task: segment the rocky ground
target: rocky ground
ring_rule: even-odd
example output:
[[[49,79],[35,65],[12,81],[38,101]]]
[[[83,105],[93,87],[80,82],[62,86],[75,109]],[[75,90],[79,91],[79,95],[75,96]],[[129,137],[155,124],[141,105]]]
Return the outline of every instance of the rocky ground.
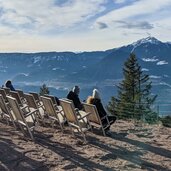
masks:
[[[86,170],[90,171],[101,170],[128,170],[132,171],[147,170],[154,170],[171,171],[171,128],[166,128],[159,124],[157,125],[144,125],[136,124],[131,121],[126,121],[118,120],[111,128],[112,133],[111,137],[104,137],[101,133],[96,130],[94,133],[90,132],[87,133],[87,143],[82,142],[82,137],[76,135],[76,137],[73,136],[67,126],[63,134],[58,127],[54,129],[48,126],[44,127],[37,127],[35,133],[34,132],[35,141],[32,141],[21,133],[22,132],[16,130],[11,126],[7,126],[5,122],[0,122],[0,171],[29,171],[33,170],[48,171],[71,170],[75,171],[82,170]]]

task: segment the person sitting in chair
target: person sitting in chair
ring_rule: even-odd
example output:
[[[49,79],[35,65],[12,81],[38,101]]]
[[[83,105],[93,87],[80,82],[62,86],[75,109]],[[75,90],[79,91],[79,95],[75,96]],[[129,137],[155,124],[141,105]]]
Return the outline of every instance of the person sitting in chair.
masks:
[[[77,109],[81,110],[83,109],[83,106],[80,101],[79,96],[80,90],[79,86],[74,86],[72,90],[72,91],[69,92],[67,96],[68,99],[73,101],[75,108],[79,108]]]
[[[110,123],[110,125],[114,123],[116,120],[116,116],[112,115],[113,116],[109,116],[105,110],[102,104],[99,91],[96,89],[94,89],[93,92],[92,96],[89,96],[87,100],[88,105],[89,104],[92,104],[96,106],[98,112],[103,125],[103,126],[108,125],[108,122],[106,118],[104,118],[106,115]],[[107,134],[110,134],[109,130],[110,128],[110,126],[108,126],[105,130]]]
[[[13,86],[11,81],[9,80],[7,80],[5,84],[5,87],[10,89],[11,91],[15,91],[15,88]]]

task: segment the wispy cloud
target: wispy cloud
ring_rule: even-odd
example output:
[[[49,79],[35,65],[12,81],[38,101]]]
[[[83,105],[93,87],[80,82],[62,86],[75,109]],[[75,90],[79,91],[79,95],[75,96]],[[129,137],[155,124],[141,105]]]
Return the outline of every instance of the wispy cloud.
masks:
[[[108,25],[106,23],[98,22],[96,24],[99,29],[103,29],[108,28]]]
[[[91,17],[101,12],[105,9],[103,5],[102,4],[106,1],[104,0],[86,0],[82,1],[78,0],[65,0],[64,2],[60,1],[59,0],[57,4],[55,0],[48,0],[44,1],[40,0],[35,0],[30,3],[29,4],[27,0],[18,1],[20,0],[12,0],[14,1],[8,0],[0,0],[0,6],[3,11],[0,18],[0,22],[14,27],[22,29],[24,26],[28,26],[24,28],[39,29],[40,32],[43,28],[43,30],[58,29],[61,27],[66,28],[71,27],[74,25],[85,21]]]
[[[87,50],[103,50],[116,47],[133,42],[141,38],[145,37],[149,34],[163,41],[171,41],[171,18],[170,14],[171,6],[171,0],[145,0],[36,0],[32,1],[24,0],[0,0],[0,37],[1,51],[25,51],[29,50],[38,51],[57,50],[55,51],[68,50],[78,51]]]
[[[135,21],[136,19],[136,17],[141,17],[139,16],[146,15],[143,17],[147,17],[147,15],[153,14],[153,13],[161,10],[165,7],[167,7],[171,5],[171,0],[158,0],[156,4],[156,0],[140,0],[135,2],[131,5],[129,5],[110,12],[105,15],[98,18],[97,21],[98,22],[113,23],[115,21],[119,21],[125,19],[129,19],[134,18]]]
[[[130,22],[132,21],[129,22],[125,21],[115,21],[115,23],[118,23],[120,28],[124,28],[131,29],[135,28],[136,29],[144,29],[148,30],[153,28],[153,25],[149,23],[146,21],[139,21],[141,22],[137,21],[132,22],[134,21]]]
[[[114,0],[114,2],[118,4],[126,2],[126,0]]]

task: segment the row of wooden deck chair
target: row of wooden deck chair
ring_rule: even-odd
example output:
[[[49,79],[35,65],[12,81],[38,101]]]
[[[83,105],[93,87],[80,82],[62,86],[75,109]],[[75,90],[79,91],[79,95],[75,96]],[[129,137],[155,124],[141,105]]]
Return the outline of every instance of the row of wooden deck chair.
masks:
[[[34,125],[36,118],[34,114],[37,111],[28,111],[30,110],[24,112],[19,105],[16,99],[10,96],[7,96],[7,99],[11,108],[11,110],[9,110],[9,108],[5,102],[2,96],[3,95],[0,95],[0,99],[1,115],[4,118],[8,121],[12,121],[13,124],[16,129],[17,124],[20,127],[23,133],[25,132],[25,128],[27,130],[30,135],[30,136],[33,141],[33,136],[31,130],[33,130],[34,126]],[[31,117],[33,122],[27,122],[26,118]]]
[[[7,120],[8,123],[9,119],[13,124],[16,129],[16,125],[20,125],[19,126],[23,132],[24,131],[25,128],[29,133],[32,140],[33,139],[33,135],[31,133],[32,128],[34,127],[35,121],[35,119],[38,124],[41,116],[39,112],[38,107],[33,106],[34,100],[34,98],[31,99],[29,98],[26,99],[26,95],[24,94],[22,90],[12,91],[4,91],[9,89],[8,88],[4,89],[5,88],[1,89],[0,90],[1,97],[0,98],[1,103],[0,104],[1,112],[1,116]],[[28,117],[29,117],[31,116],[32,121],[27,121]],[[15,98],[15,102],[13,101]],[[24,129],[23,128],[24,126]]]
[[[19,96],[19,92],[9,92],[9,95],[10,93],[12,97],[8,96],[6,96],[6,98],[12,107],[11,108],[16,118],[15,119],[10,115],[9,111],[7,111],[8,115],[8,119],[10,118],[14,125],[16,120],[20,125],[20,127],[23,126],[27,129],[29,133],[31,138],[33,139],[33,135],[31,134],[31,130],[33,130],[34,126],[29,127],[31,126],[27,122],[26,118],[24,117],[32,116],[32,119],[35,123],[35,120],[38,124],[40,121],[44,124],[44,118],[40,112],[38,108],[42,107],[44,111],[44,115],[48,116],[48,119],[50,119],[52,126],[53,127],[54,127],[54,123],[58,123],[60,127],[62,132],[63,132],[64,128],[64,123],[68,122],[68,124],[71,129],[73,135],[74,135],[74,131],[75,129],[82,134],[83,137],[86,142],[85,132],[86,133],[90,128],[92,131],[92,127],[95,127],[102,130],[104,137],[105,135],[105,128],[109,126],[110,124],[107,118],[105,119],[108,121],[108,125],[106,125],[106,127],[103,126],[100,118],[96,108],[94,105],[91,105],[84,103],[83,104],[85,111],[78,111],[80,110],[74,108],[74,106],[73,102],[67,99],[60,99],[60,105],[62,106],[57,106],[54,96],[47,95],[39,97],[40,96],[36,93],[26,93],[20,92]],[[1,109],[3,108],[5,101],[0,104]],[[23,102],[27,102],[28,103],[24,107]],[[23,96],[23,101],[22,103],[20,95],[21,96]],[[7,117],[7,116],[3,114],[2,113],[3,117]],[[0,99],[4,99],[3,95]],[[22,131],[24,131],[23,128]]]

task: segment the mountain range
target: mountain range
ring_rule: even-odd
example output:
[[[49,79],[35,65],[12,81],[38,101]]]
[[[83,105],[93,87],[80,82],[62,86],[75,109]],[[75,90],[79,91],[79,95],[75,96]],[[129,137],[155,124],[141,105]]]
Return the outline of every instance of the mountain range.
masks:
[[[131,52],[135,53],[141,66],[143,71],[150,75],[150,77],[153,83],[154,94],[158,94],[158,102],[162,101],[164,103],[169,101],[171,92],[171,74],[170,70],[171,66],[171,43],[167,42],[162,42],[153,37],[148,37],[139,40],[131,44],[117,48],[110,49],[105,51],[81,52],[77,53],[71,52],[51,52],[29,53],[0,53],[0,70],[1,84],[4,84],[5,80],[9,79],[13,80],[15,86],[20,87],[25,90],[36,90],[35,87],[40,87],[44,83],[45,83],[52,88],[52,92],[59,93],[54,91],[60,91],[60,95],[63,96],[73,85],[78,84],[83,88],[83,93],[82,97],[85,99],[87,95],[89,95],[94,87],[98,87],[102,91],[102,95],[107,103],[111,95],[116,95],[116,85],[122,80],[123,76],[122,71],[124,63],[129,56]],[[167,99],[165,96],[167,93]]]

